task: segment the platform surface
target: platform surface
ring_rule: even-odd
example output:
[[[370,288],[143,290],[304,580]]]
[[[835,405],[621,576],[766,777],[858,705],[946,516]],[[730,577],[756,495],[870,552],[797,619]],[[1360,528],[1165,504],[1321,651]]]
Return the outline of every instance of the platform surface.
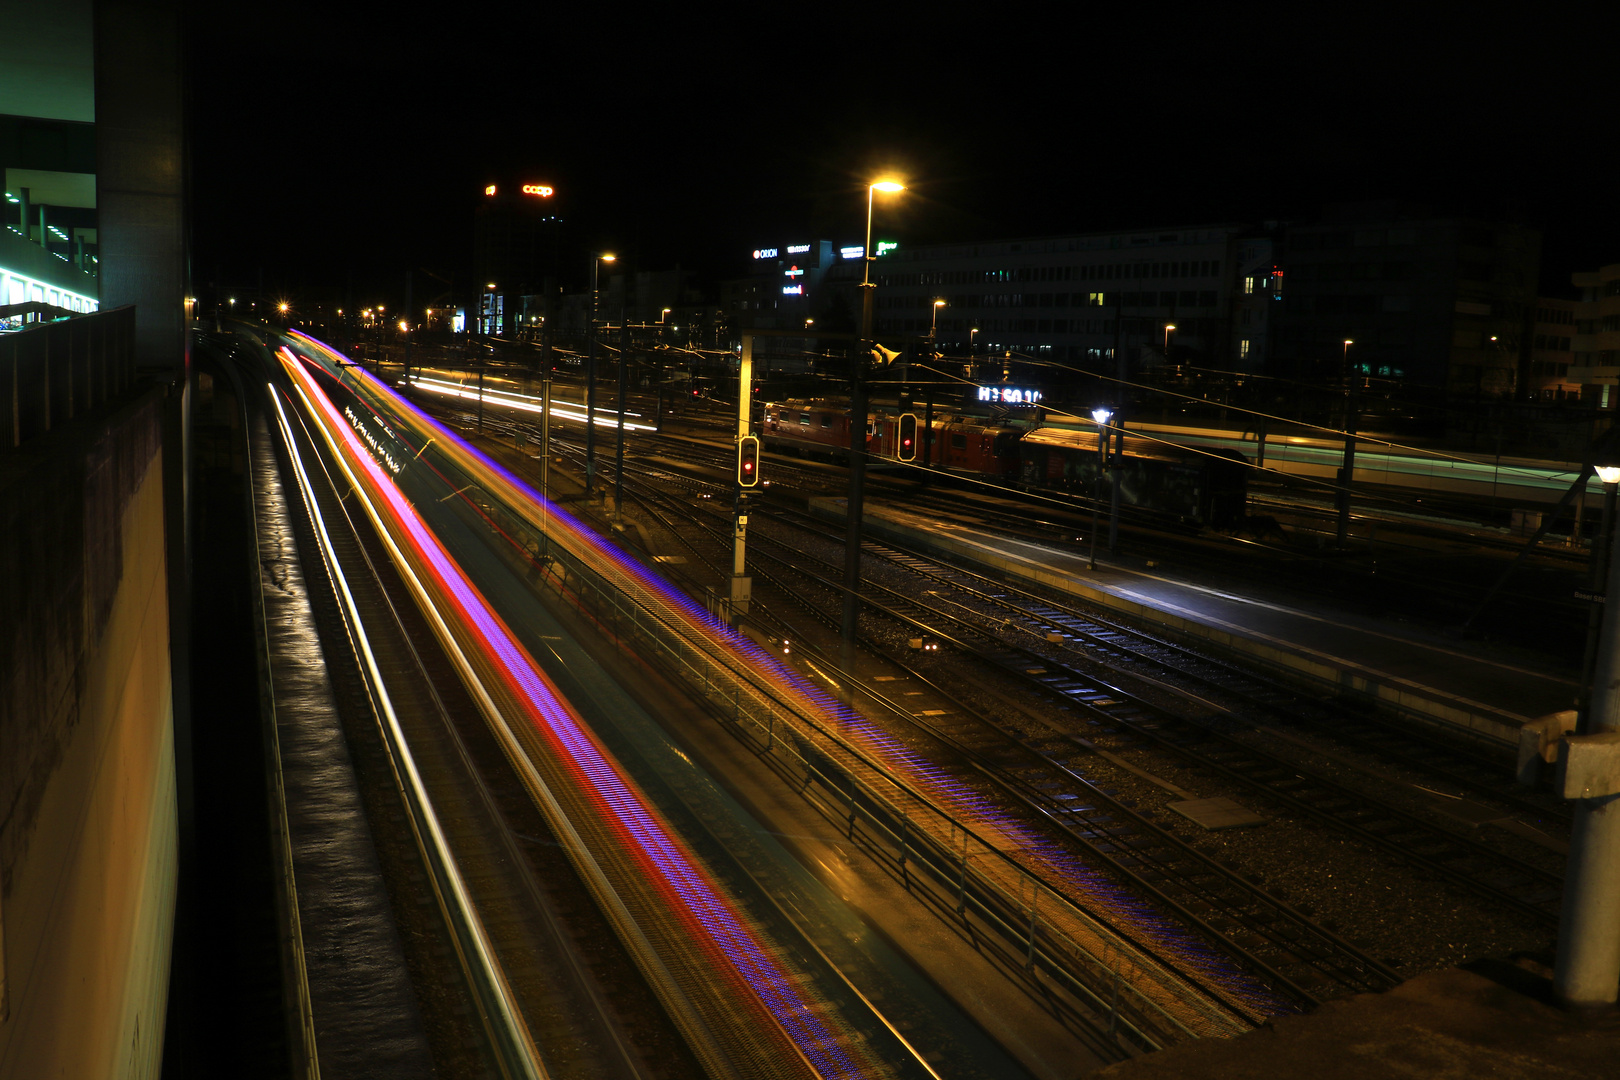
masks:
[[[1128,557],[1099,557],[1097,571],[1087,570],[1088,558],[1076,551],[984,533],[972,523],[947,520],[905,508],[867,504],[865,516],[870,536],[929,548],[1097,601],[1137,620],[1155,623],[1177,636],[1198,638],[1351,694],[1375,699],[1390,707],[1471,731],[1500,746],[1516,745],[1518,727],[1527,720],[1572,706],[1576,680],[1517,652],[1428,633],[1396,620],[1382,620],[1297,599],[1259,584],[1238,589],[1197,568]],[[844,516],[843,499],[816,499],[811,507],[826,516]]]

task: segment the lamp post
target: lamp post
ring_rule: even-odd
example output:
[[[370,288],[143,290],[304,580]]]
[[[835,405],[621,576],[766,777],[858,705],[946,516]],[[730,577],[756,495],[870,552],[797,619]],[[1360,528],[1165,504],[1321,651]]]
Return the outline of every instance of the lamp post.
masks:
[[[1169,349],[1170,334],[1178,328],[1174,323],[1167,323],[1164,328],[1164,357],[1167,364],[1170,358]]]
[[[1112,411],[1104,407],[1098,407],[1092,411],[1091,416],[1097,426],[1097,438],[1099,469],[1099,479],[1102,471],[1106,470],[1108,457],[1107,451],[1109,434],[1107,426]],[[1098,527],[1098,500],[1095,480],[1092,492],[1092,520],[1088,571],[1096,571],[1096,546]]]
[[[596,391],[596,359],[597,355],[596,330],[598,299],[598,274],[601,263],[615,261],[616,256],[609,253],[596,253],[592,255],[591,268],[590,309],[587,336],[586,449],[585,493],[588,497],[594,491],[595,467],[595,426],[594,422]]]
[[[864,247],[860,336],[851,373],[851,406],[849,420],[850,483],[847,504],[847,528],[841,634],[841,661],[846,670],[853,670],[858,629],[860,566],[868,412],[865,370],[872,352],[875,286],[870,279],[870,270],[874,257],[870,248],[874,202],[876,192],[899,193],[905,186],[893,180],[879,180],[868,185],[868,206]]]
[[[1348,349],[1354,343],[1352,339],[1343,339],[1342,369],[1349,383],[1346,392],[1346,425],[1342,467],[1337,495],[1338,515],[1336,540],[1339,547],[1343,548],[1347,544],[1350,510],[1350,489],[1353,476],[1359,398],[1360,376],[1353,377],[1348,364]]]

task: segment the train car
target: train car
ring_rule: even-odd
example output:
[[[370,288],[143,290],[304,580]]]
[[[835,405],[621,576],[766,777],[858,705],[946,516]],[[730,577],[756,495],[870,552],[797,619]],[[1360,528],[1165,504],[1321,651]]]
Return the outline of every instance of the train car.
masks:
[[[848,403],[819,399],[793,399],[765,404],[761,435],[762,442],[768,451],[838,461],[847,459],[850,440]],[[876,414],[868,420],[867,447],[869,455],[880,452],[883,415]]]
[[[934,419],[929,460],[941,472],[1034,490],[1049,490],[1090,497],[1099,474],[1096,430],[994,422],[982,417],[939,413]],[[1230,530],[1240,525],[1245,515],[1249,467],[1243,454],[1222,447],[1198,448],[1182,446],[1161,439],[1126,435],[1120,493],[1124,505],[1182,526]],[[766,403],[761,438],[769,451],[839,462],[847,460],[849,433],[847,401],[816,399]],[[894,459],[898,422],[894,413],[878,410],[867,418],[867,449],[873,463]],[[920,446],[917,464],[925,458]]]
[[[931,463],[942,469],[1006,482],[1016,478],[1019,468],[1018,441],[1026,429],[1018,426],[992,423],[981,418],[939,414],[933,419]],[[762,439],[768,451],[839,461],[847,460],[849,442],[848,403],[817,399],[768,403],[763,412]],[[875,410],[868,416],[867,449],[873,465],[897,458],[898,414],[888,410]],[[929,437],[919,414],[919,439]],[[925,448],[919,444],[916,460],[919,465],[925,458]]]
[[[1148,438],[1134,437],[1126,433],[1119,479],[1122,505],[1180,525],[1226,531],[1240,526],[1246,513],[1247,458],[1234,451],[1222,449],[1199,450]],[[1030,432],[1020,443],[1021,465],[1019,480],[1023,487],[1065,492],[1091,497],[1100,492],[1101,473],[1097,430],[1049,427]]]

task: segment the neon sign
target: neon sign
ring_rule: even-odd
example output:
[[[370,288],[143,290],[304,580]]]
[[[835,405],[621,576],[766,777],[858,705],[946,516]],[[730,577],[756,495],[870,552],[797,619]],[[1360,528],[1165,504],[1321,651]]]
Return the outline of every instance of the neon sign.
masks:
[[[554,193],[554,188],[548,185],[530,184],[524,184],[521,189],[523,194],[544,197],[551,197]]]
[[[876,256],[880,257],[898,248],[898,243],[890,241],[879,241],[876,248]]]
[[[982,386],[978,388],[977,397],[979,401],[1007,404],[1035,404],[1042,400],[1042,393],[1037,390],[1022,389],[1009,387]]]
[[[798,245],[789,245],[786,250],[788,254],[801,254],[809,252],[810,248],[810,244],[802,244]]]
[[[782,287],[782,291],[783,295],[803,295],[803,284],[795,284]]]
[[[785,276],[790,277],[799,277],[804,275],[805,270],[794,265],[784,272]]]
[[[774,258],[778,256],[778,248],[762,248],[756,249],[752,252],[754,260]]]
[[[865,253],[864,246],[846,246],[840,249],[840,256],[846,259],[857,259],[862,257]]]
[[[486,196],[493,196],[496,194],[497,188],[493,183],[485,187],[484,192]]]

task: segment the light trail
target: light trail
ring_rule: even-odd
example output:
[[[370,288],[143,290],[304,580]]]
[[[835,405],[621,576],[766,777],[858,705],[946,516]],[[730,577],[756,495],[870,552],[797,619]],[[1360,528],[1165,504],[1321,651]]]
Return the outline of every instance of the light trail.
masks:
[[[354,389],[364,390],[390,413],[395,429],[413,429],[421,437],[434,439],[439,450],[462,471],[512,506],[529,504],[538,510],[554,540],[560,539],[589,565],[610,569],[620,588],[640,603],[673,613],[688,633],[707,642],[711,650],[766,681],[775,692],[905,780],[912,788],[998,842],[992,845],[1066,890],[1087,910],[1097,912],[1119,933],[1212,988],[1251,1022],[1297,1010],[1297,1006],[1239,968],[1204,941],[1022,821],[1006,813],[982,794],[916,753],[868,719],[833,698],[777,658],[725,624],[654,571],[603,538],[444,425],[420,412],[391,388],[362,370]],[[297,335],[337,364],[341,355],[306,335]],[[1202,1034],[1232,1033],[1213,1023]]]
[[[696,941],[729,979],[736,993],[757,1000],[819,1077],[852,1079],[872,1074],[872,1064],[853,1055],[799,989],[797,979],[770,957],[682,842],[660,822],[645,799],[579,717],[425,523],[362,438],[332,402],[296,355],[284,348],[277,354],[325,438],[344,462],[377,523],[405,541],[411,555],[424,568],[452,617],[471,637],[533,726],[621,841],[627,855],[634,859]]]
[[[468,390],[464,385],[447,381],[416,377],[408,381],[408,385],[426,392],[467,400],[477,400],[481,397],[487,401],[520,411],[543,414],[545,409],[539,398],[494,389]],[[570,402],[558,403],[554,398],[551,405],[551,415],[584,422],[588,417],[584,406],[575,406]],[[596,411],[595,426],[617,429],[618,424],[618,412],[598,407]],[[624,425],[626,431],[655,432],[656,426],[627,420]],[[642,415],[626,411],[625,417]]]

